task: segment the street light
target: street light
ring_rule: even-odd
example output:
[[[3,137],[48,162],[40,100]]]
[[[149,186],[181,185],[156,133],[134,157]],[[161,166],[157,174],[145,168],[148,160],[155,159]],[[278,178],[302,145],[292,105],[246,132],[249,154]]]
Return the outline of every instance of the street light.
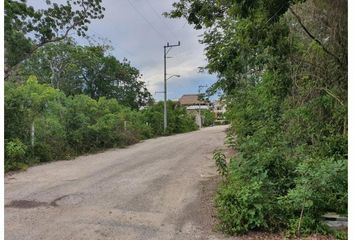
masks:
[[[173,77],[177,77],[178,78],[182,76],[179,75],[172,75],[165,80],[167,80]]]
[[[167,108],[166,104],[167,100],[167,79],[166,64],[166,60],[168,57],[167,55],[172,48],[180,46],[180,41],[178,41],[178,44],[170,45],[167,41],[167,45],[164,46],[164,133],[166,133],[167,127]],[[168,78],[170,78],[174,75],[173,75]],[[178,77],[176,76],[180,77],[177,75],[174,76]]]
[[[182,76],[180,75],[174,74],[176,75],[172,75],[166,79],[166,81],[171,78],[173,77],[177,77],[178,78]],[[164,91],[155,91],[155,94],[159,94],[166,93]]]

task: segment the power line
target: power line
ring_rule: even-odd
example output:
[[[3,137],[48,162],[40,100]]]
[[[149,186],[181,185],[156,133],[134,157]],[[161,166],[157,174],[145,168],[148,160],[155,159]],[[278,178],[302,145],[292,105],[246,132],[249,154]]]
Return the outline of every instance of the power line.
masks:
[[[117,47],[121,50],[126,54],[130,55],[132,58],[134,55],[134,54],[126,49],[115,43],[114,43],[106,37],[103,36],[95,31],[94,31],[91,29],[90,31],[94,33],[94,35],[96,35],[101,41],[105,40],[109,42],[114,46],[112,47]],[[95,40],[93,40],[96,42],[99,42]]]
[[[113,44],[117,47],[132,57],[134,56],[134,54],[128,50],[124,48],[117,44]],[[95,34],[99,36],[99,38],[108,40],[108,41],[112,43],[112,41],[106,37],[105,37],[100,34],[99,34],[91,29],[90,31],[91,31]],[[104,19],[109,21],[112,25],[115,25],[114,21],[109,17],[108,16],[110,15],[106,15],[105,17],[104,15]]]
[[[151,1],[147,0],[146,1],[148,5],[153,11],[155,14],[156,15],[160,18],[162,23],[164,24],[166,28],[174,37],[175,38],[179,38],[176,35],[165,22],[165,21],[153,6],[150,2]]]
[[[127,56],[123,56],[124,59],[125,58],[130,61],[131,59],[132,61],[135,55],[131,52],[117,44],[112,42],[112,41],[104,37],[103,38],[101,34],[99,34],[91,29],[90,31],[94,33],[94,37],[95,35],[97,36],[99,40],[107,40],[114,46],[112,47],[117,47],[121,50],[122,54],[123,55],[128,55],[132,58],[130,58]],[[139,69],[143,68],[141,64],[136,64],[138,65],[133,66]],[[93,41],[94,43],[98,43],[98,41],[94,39]],[[87,39],[89,43],[90,43],[90,40]],[[120,57],[119,55],[118,57]]]
[[[148,23],[161,38],[162,40],[167,41],[165,37],[164,38],[163,34],[160,33],[148,19],[134,6],[130,0],[127,0],[128,2],[135,11]]]
[[[186,20],[182,27],[181,26],[180,30],[185,27],[185,25],[189,22]]]
[[[281,11],[279,10],[283,10],[281,9],[288,3],[283,3],[285,4],[282,4],[280,8],[272,15],[274,16],[272,16],[267,20],[265,24],[266,24],[271,21],[275,16],[276,18],[276,15]]]

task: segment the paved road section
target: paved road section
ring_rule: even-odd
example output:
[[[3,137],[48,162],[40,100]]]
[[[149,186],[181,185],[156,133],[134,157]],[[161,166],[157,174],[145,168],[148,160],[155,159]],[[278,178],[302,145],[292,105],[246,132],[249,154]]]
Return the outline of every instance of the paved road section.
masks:
[[[5,240],[71,239],[75,240],[84,239],[120,239],[124,240],[149,239],[165,240],[172,239],[219,239],[219,237],[202,227],[197,220],[203,217],[199,210],[198,199],[202,182],[216,175],[212,154],[214,149],[223,146],[226,126],[218,126],[189,133],[147,140],[123,149],[113,149],[100,153],[86,156],[82,156],[70,161],[59,161],[29,168],[26,172],[16,173],[5,177]]]

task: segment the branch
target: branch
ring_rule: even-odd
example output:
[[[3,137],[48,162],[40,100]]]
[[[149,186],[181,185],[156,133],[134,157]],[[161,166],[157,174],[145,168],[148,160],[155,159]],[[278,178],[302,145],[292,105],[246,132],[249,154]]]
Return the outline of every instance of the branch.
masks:
[[[42,42],[37,45],[35,45],[33,49],[20,61],[13,66],[11,67],[8,66],[8,69],[6,69],[4,78],[5,80],[10,76],[12,71],[20,64],[26,60],[36,51],[41,47],[49,43],[58,42],[63,40],[66,39],[69,33],[69,32],[78,24],[74,22],[70,27],[68,27],[64,34],[65,35],[48,40]]]
[[[304,206],[302,206],[302,207],[299,220],[297,231],[298,235],[299,238],[301,233],[301,231],[300,233],[301,227],[301,223],[303,215],[304,210]]]
[[[314,35],[310,33],[308,29],[306,28],[302,22],[300,17],[295,13],[291,7],[289,7],[289,8],[291,12],[296,18],[299,23],[303,29],[311,39],[312,39],[319,44],[326,53],[330,55],[334,58],[335,58],[337,62],[341,65],[343,65],[343,64],[339,57],[337,56],[326,48]]]
[[[336,100],[340,105],[345,106],[344,102],[337,96],[331,91],[328,89],[324,87],[319,87],[321,88],[314,88],[314,90],[321,90],[325,91],[325,92]],[[302,74],[294,75],[296,76],[311,76],[319,79],[320,81],[322,78],[314,74],[307,74],[309,73],[301,75]],[[296,80],[295,83],[295,84],[298,89],[300,87],[296,84]]]
[[[329,70],[327,69],[322,66],[316,64],[310,61],[308,61],[303,58],[298,57],[294,56],[291,56],[291,59],[295,61],[298,61],[300,66],[301,62],[302,63],[310,65],[316,68],[320,69],[324,71],[325,71]]]
[[[328,89],[324,88],[319,88],[322,90],[323,90],[328,94],[338,101],[343,107],[344,105],[343,101],[340,100],[339,97],[338,97],[332,92]]]

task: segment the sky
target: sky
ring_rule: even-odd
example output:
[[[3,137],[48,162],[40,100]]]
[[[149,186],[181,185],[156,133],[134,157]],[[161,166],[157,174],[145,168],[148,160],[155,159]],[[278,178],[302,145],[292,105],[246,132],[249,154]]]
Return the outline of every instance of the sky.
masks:
[[[204,46],[197,41],[201,38],[202,31],[198,31],[188,24],[185,19],[170,19],[163,16],[161,14],[172,9],[172,3],[178,0],[103,0],[103,5],[106,9],[104,18],[99,20],[93,20],[89,27],[87,34],[90,36],[91,40],[100,43],[109,43],[113,48],[111,54],[120,60],[127,58],[143,75],[142,80],[145,82],[148,89],[156,100],[163,100],[163,94],[154,92],[163,91],[163,47],[166,43],[175,44],[180,41],[182,46],[172,48],[168,55],[167,64],[167,74],[172,75],[180,75],[180,78],[173,77],[169,79],[167,85],[168,99],[178,99],[184,94],[198,93],[198,85],[206,85],[211,86],[216,80],[216,76],[205,73],[200,73],[198,68],[206,65],[205,57],[203,52]],[[44,0],[33,0],[27,2],[36,7],[43,7]],[[88,44],[88,40],[75,36],[76,41],[80,44]],[[202,88],[203,92],[207,88]],[[53,0],[52,2],[61,2]]]

